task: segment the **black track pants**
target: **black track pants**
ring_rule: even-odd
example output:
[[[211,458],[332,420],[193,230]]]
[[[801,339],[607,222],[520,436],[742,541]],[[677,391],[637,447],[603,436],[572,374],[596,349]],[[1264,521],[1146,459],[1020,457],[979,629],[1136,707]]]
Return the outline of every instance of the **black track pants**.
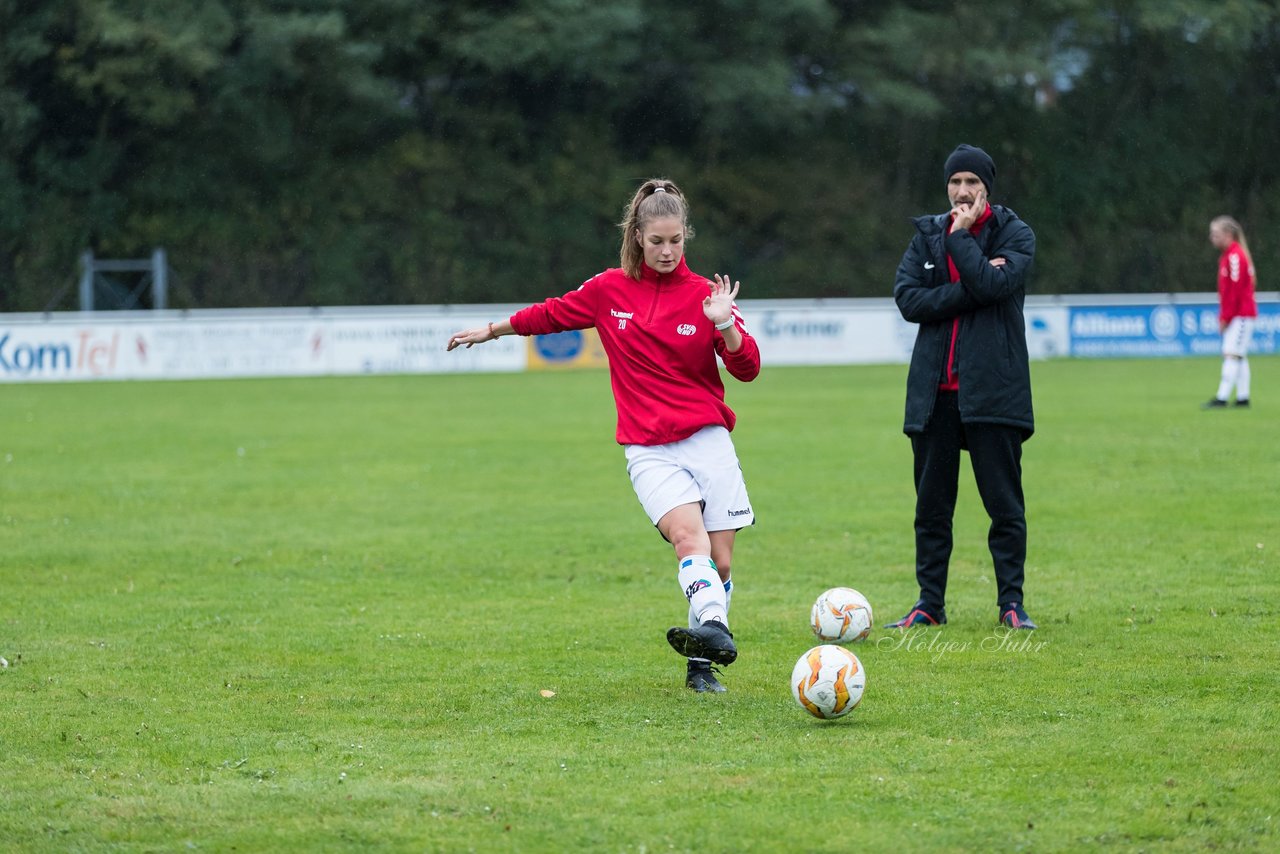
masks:
[[[929,606],[940,609],[944,606],[949,562],[952,550],[952,522],[956,503],[961,452],[968,449],[980,497],[991,520],[988,541],[996,575],[998,605],[1022,601],[1027,537],[1021,475],[1022,430],[1013,426],[985,423],[961,424],[955,392],[940,392],[925,433],[911,435],[917,498],[915,517],[916,569],[921,599]]]

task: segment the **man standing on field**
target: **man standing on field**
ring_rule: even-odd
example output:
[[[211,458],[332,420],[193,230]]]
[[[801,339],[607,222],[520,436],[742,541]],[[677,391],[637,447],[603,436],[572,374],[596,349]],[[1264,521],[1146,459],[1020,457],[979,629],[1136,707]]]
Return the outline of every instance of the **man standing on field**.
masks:
[[[982,149],[962,144],[945,160],[944,178],[951,209],[941,214],[914,218],[916,231],[898,267],[893,296],[904,319],[919,325],[908,374],[904,431],[911,439],[914,460],[916,572],[920,601],[901,619],[886,627],[932,626],[946,623],[945,592],[952,545],[952,527],[962,449],[969,452],[976,483],[991,524],[988,541],[995,569],[999,623],[1015,629],[1036,629],[1023,607],[1026,525],[1021,476],[1021,445],[1034,431],[1024,312],[1025,284],[1034,259],[1035,235],[1011,209],[987,203],[997,172],[992,158]]]

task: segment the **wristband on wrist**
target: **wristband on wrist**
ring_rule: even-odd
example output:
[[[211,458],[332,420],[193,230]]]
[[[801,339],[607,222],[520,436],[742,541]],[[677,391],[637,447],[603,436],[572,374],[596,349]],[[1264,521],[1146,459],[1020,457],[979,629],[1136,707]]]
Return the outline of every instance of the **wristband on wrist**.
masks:
[[[719,324],[715,324],[715,329],[719,331],[723,331],[733,326],[735,322],[734,318],[732,316],[724,322]]]
[[[496,340],[500,337],[495,331],[493,322],[488,322],[488,330],[491,336],[491,340]]]

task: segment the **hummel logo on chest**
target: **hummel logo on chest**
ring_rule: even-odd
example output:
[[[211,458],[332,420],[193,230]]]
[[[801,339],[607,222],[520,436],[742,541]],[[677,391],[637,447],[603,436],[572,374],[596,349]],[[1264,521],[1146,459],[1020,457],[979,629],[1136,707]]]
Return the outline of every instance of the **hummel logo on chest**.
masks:
[[[610,315],[618,320],[618,329],[621,330],[626,328],[627,320],[632,318],[634,313],[632,312],[624,312],[614,309],[610,309]]]

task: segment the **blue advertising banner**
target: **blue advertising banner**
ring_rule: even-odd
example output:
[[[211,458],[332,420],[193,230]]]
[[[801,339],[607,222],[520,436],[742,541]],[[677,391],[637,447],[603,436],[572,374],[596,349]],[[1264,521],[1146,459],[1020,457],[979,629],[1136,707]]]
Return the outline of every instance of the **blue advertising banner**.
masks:
[[[1153,302],[1148,304],[1114,305],[1069,305],[1069,355],[1080,357],[1137,357],[1214,355],[1222,352],[1217,303],[1175,304]],[[1254,327],[1251,352],[1264,354],[1277,353],[1277,334],[1280,329],[1280,303],[1259,303],[1259,314]]]

